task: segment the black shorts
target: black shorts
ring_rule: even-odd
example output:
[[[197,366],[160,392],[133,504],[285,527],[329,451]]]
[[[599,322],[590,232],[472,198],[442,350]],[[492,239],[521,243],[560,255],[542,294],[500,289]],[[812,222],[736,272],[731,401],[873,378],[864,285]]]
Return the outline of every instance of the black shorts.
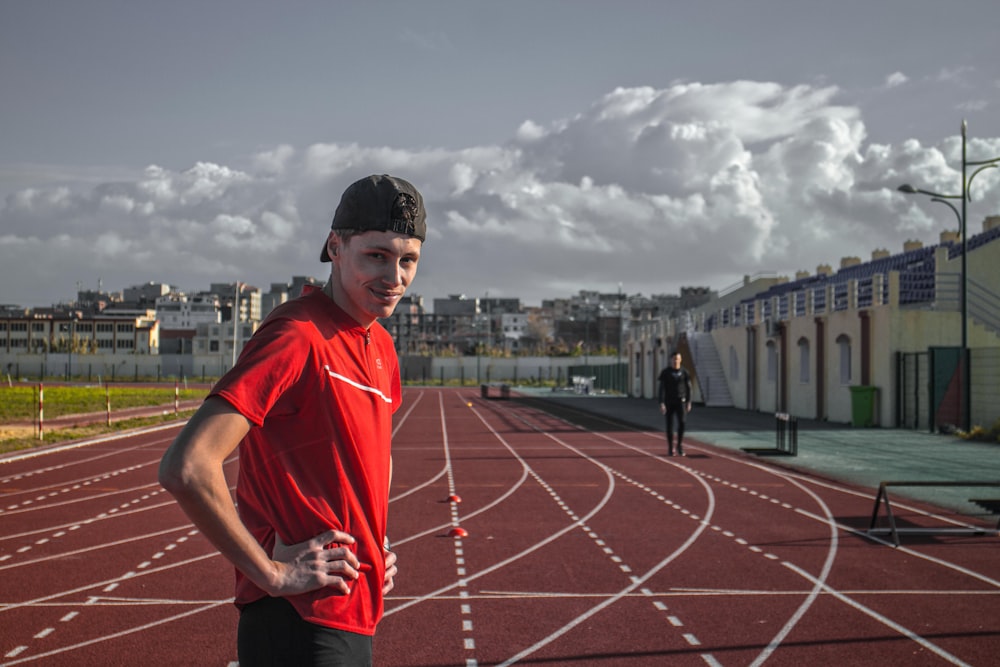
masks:
[[[244,607],[241,612],[238,631],[238,655],[240,667],[283,667],[292,666],[343,667],[372,667],[372,637],[318,625],[304,620],[287,599],[266,597]]]

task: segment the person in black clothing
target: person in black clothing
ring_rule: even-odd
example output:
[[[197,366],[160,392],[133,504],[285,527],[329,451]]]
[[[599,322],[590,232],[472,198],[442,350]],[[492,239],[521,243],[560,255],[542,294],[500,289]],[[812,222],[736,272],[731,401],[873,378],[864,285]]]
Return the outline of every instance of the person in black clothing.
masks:
[[[661,414],[666,415],[666,435],[668,446],[668,456],[674,456],[674,431],[673,426],[675,416],[677,423],[677,451],[680,456],[685,456],[683,448],[683,440],[685,429],[686,415],[691,409],[691,382],[690,375],[687,370],[681,367],[682,357],[681,353],[675,351],[670,358],[670,365],[660,373],[658,381],[659,386],[658,393]]]

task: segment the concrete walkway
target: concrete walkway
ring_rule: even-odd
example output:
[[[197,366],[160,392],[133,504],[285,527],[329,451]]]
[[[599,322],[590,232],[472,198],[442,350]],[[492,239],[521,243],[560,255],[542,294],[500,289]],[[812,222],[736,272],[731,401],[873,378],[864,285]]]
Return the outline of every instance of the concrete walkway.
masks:
[[[938,481],[955,482],[988,481],[1000,483],[1000,443],[968,442],[953,436],[901,429],[861,428],[812,420],[798,420],[798,450],[796,456],[761,456],[760,460],[872,489],[872,501],[881,481]],[[776,447],[776,420],[773,413],[761,413],[736,409],[695,405],[688,417],[686,439],[741,452],[745,449],[772,449]],[[621,421],[644,430],[664,431],[664,419],[655,400],[597,395],[588,396],[549,391],[524,393],[531,396]],[[892,498],[905,497],[923,501],[964,514],[984,516],[984,508],[969,502],[970,498],[1000,499],[1000,487],[901,487],[891,489]]]

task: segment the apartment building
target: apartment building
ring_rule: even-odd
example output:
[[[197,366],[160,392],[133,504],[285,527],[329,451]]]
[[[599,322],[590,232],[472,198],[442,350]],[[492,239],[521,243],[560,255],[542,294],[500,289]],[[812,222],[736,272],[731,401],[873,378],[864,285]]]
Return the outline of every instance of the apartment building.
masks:
[[[100,314],[86,320],[73,315],[41,317],[35,315],[7,316],[0,315],[0,354],[30,353],[35,354],[67,352],[86,353],[135,354],[159,354],[159,324],[152,310],[142,315],[117,314]]]

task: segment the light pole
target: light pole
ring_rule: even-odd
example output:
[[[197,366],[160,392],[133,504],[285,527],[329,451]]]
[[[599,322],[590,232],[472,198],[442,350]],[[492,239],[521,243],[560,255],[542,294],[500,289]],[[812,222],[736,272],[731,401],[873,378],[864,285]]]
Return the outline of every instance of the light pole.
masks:
[[[238,280],[235,285],[233,307],[232,306],[233,329],[232,367],[235,367],[237,358],[238,334],[238,329],[240,302],[241,284]]]
[[[617,353],[617,370],[619,389],[626,395],[625,384],[628,373],[623,373],[621,368],[622,358],[623,332],[623,304],[622,283],[618,282],[618,330]]]
[[[914,187],[908,184],[900,185],[898,191],[908,194],[921,194],[930,196],[932,201],[943,203],[954,211],[959,220],[962,251],[961,256],[961,294],[960,298],[961,326],[960,367],[961,379],[960,410],[961,428],[968,433],[971,425],[971,391],[968,339],[968,306],[967,231],[967,202],[971,200],[969,189],[971,182],[975,176],[985,169],[997,167],[1000,157],[987,160],[971,161],[967,160],[967,122],[963,120],[961,126],[962,164],[961,171],[961,193],[956,195],[942,194]],[[961,210],[959,211],[948,199],[961,199]],[[978,167],[972,174],[967,176],[967,170],[969,166]]]

